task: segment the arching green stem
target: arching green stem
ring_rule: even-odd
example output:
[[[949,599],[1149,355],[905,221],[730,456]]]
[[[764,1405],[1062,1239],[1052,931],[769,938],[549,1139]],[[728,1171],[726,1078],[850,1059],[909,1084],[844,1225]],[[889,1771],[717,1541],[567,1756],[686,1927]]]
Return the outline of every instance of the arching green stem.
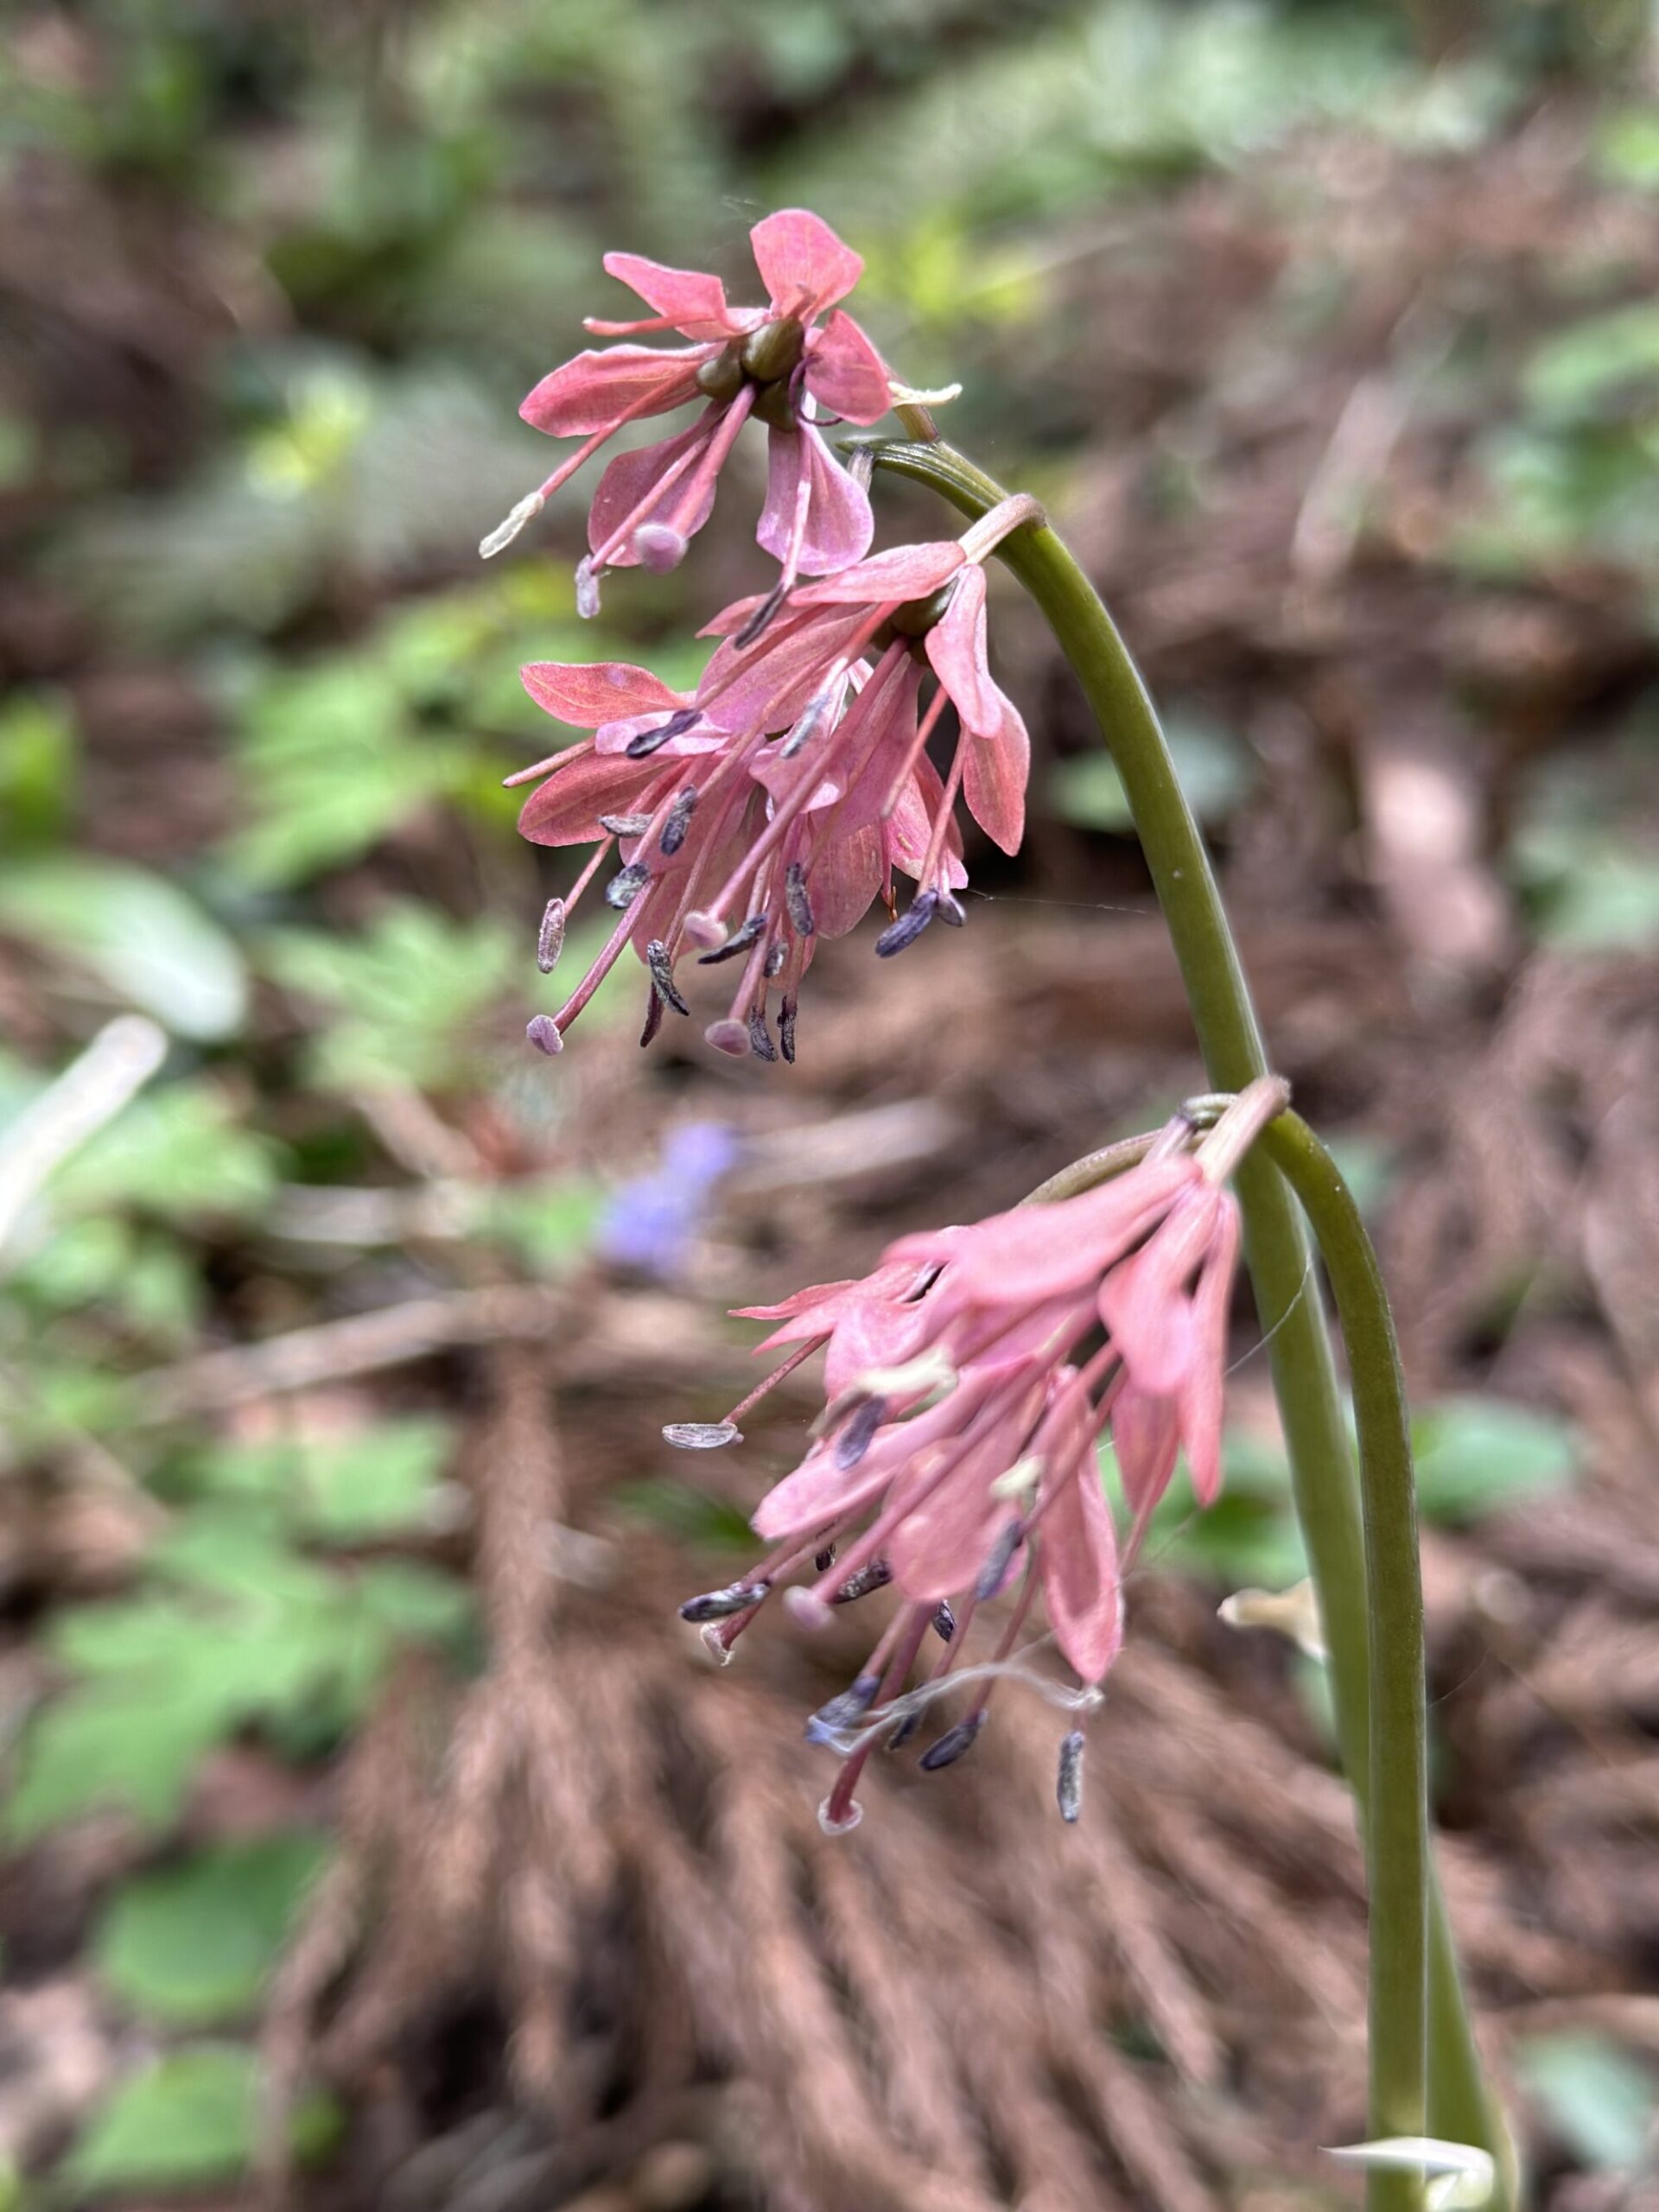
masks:
[[[1368,1616],[1372,1626],[1370,1690],[1370,1744],[1367,1850],[1370,1901],[1369,2131],[1372,2139],[1427,2133],[1427,1951],[1430,1894],[1422,1598],[1418,1550],[1414,1478],[1408,1412],[1391,1313],[1373,1248],[1351,1193],[1327,1153],[1300,1116],[1287,1111],[1263,1133],[1262,1147],[1291,1185],[1310,1221],[1326,1269],[1347,1353],[1357,1433]],[[1410,2203],[1417,2190],[1412,2177],[1376,2175],[1370,2190]]]
[[[1217,1089],[1236,1092],[1268,1069],[1254,1008],[1206,852],[1147,692],[1108,613],[1071,553],[1050,526],[1018,528],[996,550],[1044,614],[1087,696],[1122,781],[1185,983],[1207,1074]],[[1365,1541],[1345,1422],[1306,1233],[1284,1178],[1264,1148],[1252,1151],[1234,1179],[1244,1217],[1246,1255],[1286,1437],[1297,1510],[1323,1621],[1340,1756],[1370,1837],[1370,1640],[1365,1608]],[[1430,1882],[1428,2133],[1489,2149],[1500,2166],[1500,2207],[1511,2202],[1512,2156],[1501,2118],[1485,2087],[1437,1888]],[[1008,493],[945,444],[925,438],[931,424],[900,411],[918,442],[865,442],[875,465],[932,486],[966,516],[976,519]],[[1382,2200],[1400,2202],[1396,2176],[1371,2183]]]

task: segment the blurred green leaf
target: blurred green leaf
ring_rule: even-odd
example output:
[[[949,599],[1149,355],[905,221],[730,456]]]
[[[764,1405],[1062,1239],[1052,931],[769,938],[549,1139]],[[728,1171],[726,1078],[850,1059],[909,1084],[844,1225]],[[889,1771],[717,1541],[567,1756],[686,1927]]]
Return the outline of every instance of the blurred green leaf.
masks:
[[[1492,1397],[1468,1395],[1440,1399],[1419,1414],[1413,1429],[1421,1510],[1431,1520],[1459,1524],[1573,1482],[1585,1448],[1578,1430],[1560,1415]]]
[[[51,1656],[82,1681],[47,1702],[25,1732],[9,1825],[21,1841],[96,1806],[119,1805],[149,1827],[164,1827],[176,1817],[197,1761],[247,1725],[260,1725],[297,1757],[321,1750],[363,1714],[397,1648],[410,1642],[455,1643],[471,1619],[470,1592],[456,1578],[419,1564],[377,1560],[346,1573],[292,1550],[266,1499],[203,1501],[178,1517],[150,1551],[144,1588],[131,1597],[57,1609],[43,1637]]]
[[[1612,181],[1646,192],[1659,192],[1659,108],[1650,105],[1634,105],[1613,111],[1604,118],[1597,135],[1597,151],[1602,175]]]
[[[506,1247],[537,1279],[548,1279],[575,1264],[590,1249],[593,1231],[607,1202],[607,1193],[597,1182],[569,1178],[550,1178],[533,1183],[522,1183],[490,1198],[479,1222],[479,1233]]]
[[[386,1419],[347,1434],[220,1441],[198,1455],[190,1470],[191,1488],[229,1498],[257,1498],[271,1503],[296,1532],[324,1542],[352,1543],[430,1527],[440,1477],[454,1448],[454,1424],[435,1416],[412,1415]]]
[[[525,966],[524,948],[493,917],[466,924],[412,900],[387,904],[356,940],[298,930],[271,933],[260,946],[262,964],[284,988],[324,1009],[332,1018],[310,1055],[313,1077],[321,1088],[347,1090],[391,1085],[441,1089],[456,1082],[477,1085],[478,1025],[497,1012],[515,976]]]
[[[270,677],[246,708],[237,759],[243,791],[242,827],[231,842],[230,867],[254,887],[289,886],[360,857],[442,792],[452,779],[453,748],[417,728],[391,674],[367,657],[354,654]]]
[[[1166,734],[1174,762],[1196,815],[1206,824],[1224,823],[1247,795],[1254,775],[1250,757],[1240,741],[1213,722],[1196,715],[1178,713],[1166,718]],[[1131,829],[1133,818],[1121,777],[1108,752],[1102,749],[1058,762],[1051,774],[1049,791],[1056,811],[1063,819],[1086,829],[1121,831]]]
[[[58,1223],[35,1251],[11,1272],[10,1287],[16,1296],[71,1315],[102,1306],[120,1325],[167,1348],[181,1351],[190,1341],[202,1307],[202,1286],[192,1254],[175,1238],[137,1232],[130,1223],[106,1215]]]
[[[76,731],[67,704],[47,695],[19,693],[0,707],[0,838],[10,848],[47,845],[60,834],[67,823],[73,794],[76,763]]]
[[[251,2014],[286,1938],[299,1904],[327,1859],[327,1847],[319,1835],[289,1833],[219,1846],[178,1864],[139,1874],[123,1884],[103,1907],[92,1937],[92,1958],[102,1984],[118,2001],[146,2019],[173,2028],[203,2028],[233,2021]]]
[[[176,1819],[196,1765],[224,1733],[225,1719],[216,1700],[194,1703],[178,1697],[159,1704],[153,1688],[142,1684],[93,1686],[65,1693],[51,1700],[31,1722],[23,1738],[17,1777],[5,1810],[4,1832],[14,1847],[30,1844],[52,1828],[94,1809],[123,1809],[149,1827],[162,1828]]]
[[[12,864],[0,879],[0,927],[30,938],[52,951],[92,969],[124,1001],[150,1014],[178,1035],[212,1041],[239,1029],[246,1012],[247,979],[240,953],[230,938],[188,894],[164,878],[123,861],[61,856]]]
[[[1528,405],[1545,415],[1578,418],[1599,412],[1614,397],[1643,391],[1650,404],[1659,395],[1653,388],[1659,385],[1659,304],[1640,302],[1584,318],[1554,334],[1535,350],[1523,372],[1522,391]]]
[[[756,1541],[747,1517],[740,1506],[700,1490],[681,1479],[654,1478],[620,1486],[612,1495],[612,1501],[622,1512],[646,1522],[687,1547],[753,1553]]]
[[[1524,2089],[1541,2110],[1551,2131],[1583,2165],[1597,2170],[1636,2170],[1646,2161],[1659,2101],[1653,2072],[1612,2039],[1586,2031],[1520,2039],[1514,2053],[1516,2070]]]
[[[218,1083],[207,1077],[175,1083],[140,1096],[60,1170],[51,1188],[54,1210],[63,1216],[82,1216],[126,1205],[188,1225],[199,1225],[202,1217],[257,1217],[276,1185],[276,1158],[272,1146],[241,1124],[230,1098]]]
[[[201,2189],[236,2180],[247,2171],[254,2153],[259,2115],[257,2056],[246,2045],[201,2044],[169,2053],[119,2085],[97,2113],[60,2171],[80,2196],[100,2196],[149,2190]],[[291,2141],[301,2161],[315,2159],[330,2149],[339,2135],[341,2118],[334,2101],[315,2093],[302,2099],[289,2122]]]

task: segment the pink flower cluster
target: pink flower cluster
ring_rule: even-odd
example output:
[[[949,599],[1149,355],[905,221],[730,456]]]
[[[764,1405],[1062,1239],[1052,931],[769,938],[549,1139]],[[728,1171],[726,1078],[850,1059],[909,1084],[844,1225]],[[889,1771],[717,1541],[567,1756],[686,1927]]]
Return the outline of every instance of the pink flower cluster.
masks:
[[[861,558],[870,545],[874,523],[867,492],[832,454],[811,410],[865,426],[877,421],[890,406],[888,371],[859,325],[837,305],[856,286],[864,264],[819,218],[804,210],[785,210],[766,218],[750,232],[756,265],[770,296],[766,308],[732,308],[716,276],[671,269],[632,254],[607,254],[605,270],[640,296],[653,314],[628,321],[587,320],[590,334],[626,339],[671,331],[691,342],[671,350],[626,343],[582,353],[542,379],[520,408],[524,420],[551,435],[583,441],[481,545],[486,557],[502,549],[590,456],[630,423],[702,400],[702,410],[690,429],[613,460],[601,478],[588,519],[589,555],[579,571],[579,604],[584,613],[596,612],[598,580],[607,569],[640,564],[660,573],[676,567],[712,510],[719,475],[746,421],[753,416],[769,433],[769,481],[757,540],[782,563],[785,578],[829,574]]]
[[[1090,1710],[1122,1639],[1122,1580],[1183,1450],[1199,1503],[1218,1494],[1226,1319],[1239,1243],[1238,1209],[1222,1185],[1240,1155],[1283,1102],[1277,1084],[1247,1090],[1194,1153],[1190,1124],[1178,1120],[1132,1169],[1087,1194],[899,1240],[867,1278],[809,1287],[778,1306],[742,1310],[778,1325],[759,1351],[791,1348],[789,1358],[722,1424],[671,1427],[669,1440],[696,1449],[737,1440],[736,1421],[779,1376],[822,1348],[826,1405],[805,1459],[763,1500],[753,1525],[772,1548],[742,1580],[682,1607],[722,1658],[776,1586],[798,1621],[819,1625],[838,1607],[892,1584],[899,1600],[852,1686],[813,1717],[807,1733],[844,1756],[821,1817],[832,1832],[857,1821],[854,1787],[874,1747],[906,1741],[936,1702],[952,1698],[964,1710],[920,1755],[925,1770],[947,1765],[971,1748],[995,1681],[1012,1670],[1030,1610],[1039,1592],[1055,1644],[1078,1679],[1072,1706]],[[1131,1519],[1122,1547],[1100,1484],[1096,1452],[1109,1432]],[[1080,1805],[1082,1733],[1074,1729],[1063,1745],[1059,1796],[1068,1819]],[[1003,1600],[987,1657],[968,1662],[969,1630]],[[908,1688],[931,1632],[944,1649]]]
[[[885,957],[905,949],[935,917],[960,925],[964,869],[957,799],[1001,849],[1015,852],[1022,837],[1030,745],[1023,721],[988,671],[984,562],[1004,534],[1039,514],[1030,499],[1011,499],[957,539],[909,545],[867,557],[873,529],[868,493],[824,442],[816,410],[867,424],[888,406],[887,372],[859,327],[839,307],[862,264],[815,215],[785,210],[751,232],[767,307],[733,308],[718,279],[618,254],[605,263],[656,311],[648,319],[588,326],[607,337],[671,329],[692,342],[668,351],[628,343],[583,353],[541,381],[522,410],[537,427],[584,442],[482,548],[499,551],[587,457],[628,423],[703,397],[704,410],[688,431],[611,461],[596,490],[577,599],[591,613],[601,570],[632,564],[671,568],[709,512],[720,469],[750,415],[767,426],[772,465],[758,539],[782,564],[772,588],[727,608],[703,632],[720,640],[694,693],[679,693],[632,664],[533,663],[521,671],[530,695],[556,720],[594,733],[507,779],[538,782],[519,819],[531,842],[595,848],[569,895],[550,905],[541,933],[543,969],[556,962],[570,912],[596,881],[617,917],[606,944],[562,1008],[530,1024],[530,1040],[550,1053],[630,946],[650,978],[644,1043],[669,1013],[690,1016],[685,963],[733,966],[734,992],[704,1035],[727,1053],[793,1059],[800,984],[819,941],[847,933],[880,897],[891,917],[874,949]],[[948,706],[956,711],[956,746],[942,776],[927,749]],[[896,877],[916,885],[901,915]]]

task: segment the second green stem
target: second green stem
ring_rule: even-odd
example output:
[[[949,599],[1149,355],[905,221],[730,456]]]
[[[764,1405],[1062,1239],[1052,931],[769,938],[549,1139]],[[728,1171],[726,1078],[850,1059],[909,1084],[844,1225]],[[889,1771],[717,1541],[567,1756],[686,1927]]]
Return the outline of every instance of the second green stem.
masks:
[[[1039,606],[1084,689],[1120,773],[1182,975],[1209,1080],[1220,1090],[1236,1091],[1268,1070],[1266,1053],[1211,864],[1150,698],[1109,613],[1065,544],[1052,529],[1023,526],[1003,541],[998,554]],[[1371,1837],[1370,1653],[1364,1605],[1364,1540],[1347,1431],[1306,1230],[1282,1175],[1264,1153],[1253,1152],[1234,1179],[1245,1220],[1246,1255],[1286,1436],[1296,1505],[1325,1628],[1339,1752]],[[1429,2061],[1426,2107],[1413,2122],[1406,2099],[1389,2098],[1393,2111],[1373,2114],[1393,2133],[1428,2133],[1491,2150],[1500,2166],[1499,2212],[1510,2201],[1510,2157],[1505,2130],[1486,2089],[1438,1888],[1430,1882]],[[1007,496],[1003,488],[942,443],[880,444],[876,464],[929,485],[975,518]]]

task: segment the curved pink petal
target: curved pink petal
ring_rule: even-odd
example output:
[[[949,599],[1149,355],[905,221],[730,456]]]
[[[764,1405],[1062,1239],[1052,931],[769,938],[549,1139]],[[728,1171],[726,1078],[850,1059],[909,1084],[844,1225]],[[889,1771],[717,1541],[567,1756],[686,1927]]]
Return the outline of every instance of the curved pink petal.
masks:
[[[1135,1382],[1156,1395],[1173,1395],[1180,1390],[1194,1350],[1190,1282],[1215,1239],[1227,1206],[1223,1194],[1199,1175],[1183,1193],[1141,1250],[1106,1273],[1099,1288],[1099,1313]]]
[[[1240,1239],[1239,1215],[1236,1201],[1225,1194],[1214,1239],[1205,1261],[1192,1306],[1193,1344],[1179,1403],[1181,1429],[1195,1495],[1202,1506],[1213,1504],[1222,1486],[1221,1448],[1229,1308]]]
[[[518,833],[531,842],[550,846],[597,841],[607,834],[599,823],[599,815],[632,811],[640,794],[659,772],[651,761],[638,762],[590,754],[551,775],[526,801],[518,817]]]
[[[657,313],[692,340],[727,339],[753,325],[759,315],[756,310],[733,311],[727,302],[723,283],[713,274],[675,269],[626,252],[608,252],[602,258],[607,272],[635,291]]]
[[[811,868],[809,886],[817,937],[832,941],[849,932],[863,917],[879,893],[883,872],[881,840],[874,824],[865,824],[849,836],[837,836]]]
[[[860,602],[870,606],[927,597],[963,566],[963,554],[957,540],[927,542],[890,549],[857,563],[845,569],[798,588],[791,595],[791,606],[801,607]]]
[[[966,1383],[939,1404],[922,1413],[882,1425],[858,1465],[849,1471],[835,1467],[832,1441],[816,1446],[799,1468],[772,1488],[750,1520],[760,1536],[773,1541],[823,1528],[843,1512],[855,1510],[880,1495],[917,1458],[959,1433],[982,1406],[984,1395]]]
[[[1084,1683],[1097,1684],[1116,1658],[1122,1637],[1122,1609],[1116,1533],[1090,1452],[1083,1452],[1062,1478],[1040,1522],[1040,1560],[1046,1609],[1061,1652]]]
[[[630,741],[647,730],[660,727],[664,717],[661,709],[601,724],[595,732],[594,748],[602,757],[625,753]],[[667,741],[650,757],[658,760],[694,757],[721,750],[730,741],[728,734],[701,725]]]
[[[868,493],[837,461],[817,430],[804,423],[797,430],[770,429],[767,493],[755,535],[761,547],[782,563],[791,556],[799,485],[804,471],[810,480],[805,529],[795,563],[798,572],[815,576],[845,569],[867,553],[874,533],[874,517]]]
[[[832,1402],[873,1370],[902,1366],[916,1356],[932,1333],[933,1317],[924,1303],[903,1304],[883,1299],[855,1305],[841,1316],[834,1328],[825,1356],[824,1382],[827,1399]]]
[[[837,1467],[830,1444],[818,1445],[797,1470],[782,1478],[760,1502],[749,1523],[763,1540],[775,1541],[821,1529],[877,1497],[891,1478],[890,1470],[870,1453],[853,1469]]]
[[[822,219],[804,209],[784,209],[766,217],[751,229],[750,238],[757,266],[768,290],[773,315],[792,315],[805,323],[849,294],[860,280],[864,264],[861,257],[847,246]]]
[[[728,640],[715,649],[699,686],[698,699],[710,721],[729,731],[780,731],[791,726],[836,665],[858,626],[857,610],[830,608],[768,635],[747,650]]]
[[[932,823],[943,798],[943,782],[931,760],[924,754],[918,760],[885,827],[887,831],[886,849],[894,866],[912,877],[919,877],[931,837]],[[949,887],[960,888],[969,880],[961,856],[962,839],[959,827],[953,819],[947,830],[944,847],[944,878]]]
[[[971,814],[995,844],[1010,855],[1019,851],[1025,825],[1025,795],[1029,775],[1030,742],[1025,722],[1013,703],[998,692],[1005,713],[996,734],[966,733],[963,741],[968,748],[964,768],[963,794]]]
[[[1189,1157],[1146,1161],[1090,1192],[1051,1205],[1018,1208],[966,1228],[917,1233],[897,1240],[883,1254],[884,1262],[923,1265],[948,1259],[951,1270],[944,1286],[951,1302],[998,1303],[1046,1299],[1090,1284],[1168,1212],[1173,1203],[1201,1174],[1195,1161]]]
[[[522,666],[518,673],[526,692],[550,715],[575,727],[593,729],[625,717],[670,715],[687,703],[687,696],[672,691],[648,670],[633,664],[613,663],[582,664],[534,662]]]
[[[880,1264],[867,1276],[805,1287],[779,1303],[730,1310],[732,1317],[772,1320],[812,1316],[815,1325],[801,1333],[808,1335],[826,1332],[842,1314],[858,1300],[901,1296],[916,1281],[918,1270],[912,1267]]]
[[[1179,1409],[1175,1399],[1147,1392],[1131,1381],[1125,1383],[1113,1406],[1110,1419],[1111,1436],[1122,1477],[1126,1500],[1137,1518],[1152,1509],[1166,1488],[1173,1472],[1180,1441]]]
[[[957,708],[963,728],[985,734],[999,727],[1001,694],[989,678],[986,616],[987,582],[982,567],[971,563],[958,578],[944,615],[925,635],[925,646],[928,660]]]
[[[1003,1454],[1001,1466],[988,1464],[997,1454],[973,1453],[898,1524],[887,1545],[887,1555],[903,1593],[914,1601],[931,1604],[972,1587],[995,1548],[1001,1530],[1017,1516],[1007,1503],[989,1497],[985,1484],[1009,1463]],[[917,1470],[917,1487],[925,1479],[925,1469]]]
[[[622,345],[580,353],[543,378],[524,399],[518,412],[525,422],[553,436],[586,435],[612,427],[626,416],[667,411],[697,396],[696,371],[709,354],[708,346],[668,352],[635,345]]]
[[[652,488],[683,454],[708,443],[711,424],[707,414],[686,429],[653,444],[620,454],[608,464],[597,486],[588,518],[588,532],[590,547],[596,555],[626,524],[629,536],[605,553],[607,566],[638,565],[630,539],[641,524],[674,518],[682,534],[689,538],[704,525],[714,504],[717,480],[710,479],[691,515],[682,521],[677,512],[685,491],[689,471],[674,477],[658,498],[652,498]]]
[[[831,413],[861,426],[874,423],[887,412],[891,404],[888,374],[884,363],[860,325],[842,310],[836,309],[822,329],[808,339],[804,380],[812,397]]]

